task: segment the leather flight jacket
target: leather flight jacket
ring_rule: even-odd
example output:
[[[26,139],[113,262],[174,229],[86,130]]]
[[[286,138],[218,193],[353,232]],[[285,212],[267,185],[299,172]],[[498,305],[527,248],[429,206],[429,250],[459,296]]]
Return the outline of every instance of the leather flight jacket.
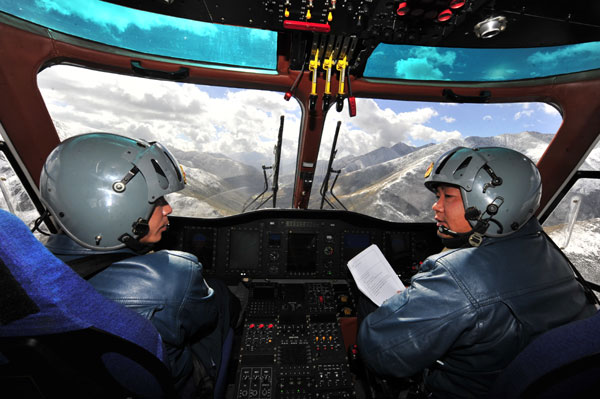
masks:
[[[426,387],[433,397],[484,397],[499,374],[518,353],[537,336],[550,329],[595,314],[596,308],[587,299],[583,289],[563,254],[550,242],[536,219],[532,219],[516,233],[500,238],[485,238],[480,246],[450,250],[428,257],[405,291],[390,298],[364,319],[359,328],[358,340],[359,352],[369,368],[379,374],[398,377],[408,377],[422,371]]]
[[[202,266],[194,255],[185,252],[161,250],[153,253],[131,257],[117,262],[90,278],[88,282],[102,295],[135,311],[150,320],[161,335],[170,363],[170,367],[178,390],[188,382],[193,372],[192,340],[215,329],[218,319],[218,308],[213,289],[207,285],[202,274]],[[107,251],[94,251],[81,246],[66,235],[58,234],[50,237],[46,245],[48,249],[65,262],[96,253],[107,253]],[[215,357],[220,356],[221,346],[215,346]],[[132,252],[129,248],[114,252]]]

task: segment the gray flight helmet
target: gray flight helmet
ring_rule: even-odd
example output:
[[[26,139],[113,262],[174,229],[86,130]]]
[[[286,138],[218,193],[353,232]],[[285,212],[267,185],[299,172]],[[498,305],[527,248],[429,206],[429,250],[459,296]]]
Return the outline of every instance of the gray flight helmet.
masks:
[[[459,187],[462,195],[466,218],[474,229],[486,229],[480,232],[485,236],[500,237],[508,235],[518,230],[532,217],[539,206],[542,192],[541,177],[536,165],[526,156],[514,150],[501,147],[486,147],[476,148],[456,147],[443,155],[429,167],[425,175],[425,186],[435,194],[437,185],[445,184]]]
[[[161,197],[184,188],[185,176],[179,164],[166,148],[159,143],[143,141],[109,133],[90,133],[69,138],[60,143],[49,155],[42,170],[40,180],[41,199],[63,231],[82,246],[97,250],[111,250],[123,248],[127,240],[140,238],[147,233],[147,223],[154,209],[154,202]]]

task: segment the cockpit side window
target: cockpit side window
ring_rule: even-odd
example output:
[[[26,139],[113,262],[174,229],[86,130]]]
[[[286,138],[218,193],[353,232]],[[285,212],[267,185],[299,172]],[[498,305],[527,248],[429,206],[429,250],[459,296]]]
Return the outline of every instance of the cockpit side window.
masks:
[[[600,268],[598,268],[598,259],[600,259],[600,143],[590,153],[575,176],[585,176],[577,180],[544,222],[543,226],[545,231],[562,250],[586,280],[596,284],[600,284]]]
[[[24,221],[31,229],[34,226],[35,222],[40,216],[39,212],[28,193],[23,183],[11,165],[5,153],[7,151],[6,144],[0,140],[0,208],[14,214]],[[38,239],[43,239],[43,235],[36,231],[35,234]],[[47,231],[46,226],[42,225],[41,229]]]

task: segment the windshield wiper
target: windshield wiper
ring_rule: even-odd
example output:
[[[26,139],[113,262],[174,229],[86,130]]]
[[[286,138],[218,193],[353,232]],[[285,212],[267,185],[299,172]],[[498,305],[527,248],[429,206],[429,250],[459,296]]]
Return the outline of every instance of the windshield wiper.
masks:
[[[16,215],[15,211],[10,194],[9,193],[5,186],[4,181],[8,179],[1,176],[0,177],[0,191],[1,191],[3,195],[8,208],[9,212]]]
[[[247,209],[267,192],[269,185],[266,171],[269,169],[273,169],[274,171],[273,175],[272,194],[258,205],[254,210],[258,210],[259,209],[272,198],[273,200],[273,208],[276,208],[276,202],[278,190],[278,183],[280,164],[282,141],[284,122],[284,114],[280,118],[280,124],[277,143],[274,148],[274,153],[275,157],[273,166],[268,166],[262,165],[265,186],[263,191],[256,196],[249,204],[243,207],[242,213],[246,211]]]
[[[329,182],[332,173],[336,174],[335,178],[331,186],[330,193],[331,195],[344,210],[348,210],[339,199],[335,195],[333,192],[334,187],[340,174],[341,170],[335,170],[332,168],[333,162],[337,153],[336,144],[337,146],[337,140],[341,124],[341,121],[338,121],[336,127],[331,151],[328,163],[327,171],[320,189],[321,199],[320,209],[324,209],[323,208],[325,201],[332,209],[336,209],[334,205],[331,201],[326,198],[329,186]]]
[[[274,148],[275,158],[274,167],[272,195],[273,199],[273,208],[276,208],[276,202],[278,190],[278,182],[280,166],[281,151],[282,143],[282,139],[284,123],[284,115],[281,115],[280,120],[280,124],[277,143],[275,149]]]

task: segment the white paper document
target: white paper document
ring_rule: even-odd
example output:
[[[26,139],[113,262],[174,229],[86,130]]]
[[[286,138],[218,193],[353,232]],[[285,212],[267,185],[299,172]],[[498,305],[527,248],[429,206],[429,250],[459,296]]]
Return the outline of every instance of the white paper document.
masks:
[[[386,259],[377,245],[373,244],[351,259],[348,263],[348,267],[352,274],[359,290],[379,306],[387,299],[399,292],[405,289],[403,284]]]

